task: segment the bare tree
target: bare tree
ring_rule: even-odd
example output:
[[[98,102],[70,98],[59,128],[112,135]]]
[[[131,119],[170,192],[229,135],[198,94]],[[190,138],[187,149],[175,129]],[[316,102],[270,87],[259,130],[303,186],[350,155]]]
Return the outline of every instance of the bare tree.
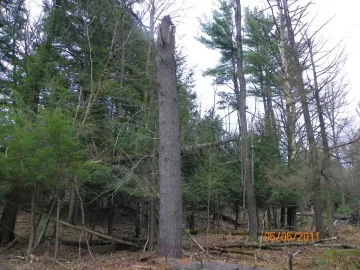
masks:
[[[246,84],[243,67],[243,61],[242,26],[242,16],[241,5],[240,0],[236,0],[236,11],[235,16],[236,32],[237,54],[237,70],[239,82],[239,91],[235,93],[236,95],[237,106],[239,118],[239,127],[241,139],[241,165],[242,163],[245,190],[247,206],[249,218],[249,234],[252,238],[257,236],[258,224],[256,202],[253,184],[251,177],[251,168],[247,137],[248,133],[247,129],[246,106],[246,94],[247,96]]]
[[[332,237],[336,234],[333,223],[333,211],[331,195],[330,165],[330,151],[326,129],[323,110],[322,105],[320,99],[320,90],[319,88],[317,71],[315,63],[313,48],[313,42],[311,38],[307,38],[306,43],[308,47],[310,60],[313,76],[314,92],[313,90],[315,99],[317,112],[319,120],[321,138],[322,142],[323,150],[324,157],[321,171],[321,175],[324,177],[325,187],[325,196],[326,206],[327,224],[329,236]]]
[[[303,67],[300,58],[300,54],[301,48],[299,48],[295,40],[295,32],[294,28],[299,25],[299,23],[308,6],[309,5],[290,11],[289,9],[288,0],[277,0],[277,5],[279,12],[280,20],[284,23],[283,27],[287,35],[287,45],[290,51],[285,56],[291,73],[286,75],[288,79],[293,78],[293,83],[299,97],[304,120],[304,124],[306,132],[308,144],[309,144],[309,152],[310,174],[312,186],[314,194],[313,199],[315,215],[315,224],[317,231],[321,232],[321,237],[324,237],[322,210],[321,187],[320,170],[319,172],[318,156],[316,140],[312,123],[312,119],[309,108],[307,93],[302,73],[303,71]],[[299,14],[297,17],[295,27],[292,23],[295,17],[289,14]]]
[[[343,213],[346,213],[346,185],[347,179],[345,171],[341,163],[341,155],[339,145],[341,141],[341,136],[343,136],[346,131],[346,127],[351,126],[351,118],[342,116],[342,110],[349,104],[345,99],[347,83],[346,85],[340,77],[340,80],[331,82],[324,87],[321,99],[326,104],[323,108],[324,117],[329,124],[330,132],[328,132],[329,136],[329,142],[331,145],[331,156],[334,160],[331,165],[332,169],[331,176],[337,188],[339,189],[341,197],[341,201]]]

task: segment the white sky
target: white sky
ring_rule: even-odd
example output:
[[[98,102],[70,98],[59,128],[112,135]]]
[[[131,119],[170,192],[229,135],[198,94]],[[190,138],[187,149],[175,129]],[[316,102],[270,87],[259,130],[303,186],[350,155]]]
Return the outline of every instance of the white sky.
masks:
[[[328,43],[329,49],[341,40],[345,40],[348,59],[344,71],[346,78],[350,82],[349,89],[348,99],[351,103],[348,108],[347,112],[351,115],[356,115],[356,111],[357,105],[360,100],[360,83],[358,67],[360,63],[360,50],[357,45],[360,43],[360,21],[357,17],[360,6],[360,1],[356,0],[313,0],[314,5],[311,5],[309,18],[316,17],[313,23],[315,26],[320,25],[334,17],[332,20],[322,32],[322,36],[328,39]],[[200,43],[194,38],[200,34],[200,27],[197,18],[205,16],[211,17],[211,9],[216,8],[217,0],[179,0],[179,3],[184,3],[184,7],[192,7],[178,13],[180,16],[175,20],[177,25],[177,43],[182,46],[184,52],[188,57],[188,62],[189,66],[195,66],[196,91],[198,96],[198,102],[201,103],[202,111],[209,109],[214,105],[214,92],[215,88],[211,84],[211,78],[206,78],[202,77],[202,71],[215,66],[219,56],[217,52],[208,49]],[[263,8],[267,7],[267,0],[241,0],[242,8],[247,6]],[[34,11],[39,10],[41,0],[28,0]],[[254,108],[254,100],[248,99],[249,108]],[[309,2],[306,0],[299,0],[305,2]]]
[[[360,82],[359,78],[360,50],[357,45],[360,43],[360,21],[357,17],[360,6],[360,1],[356,0],[345,0],[341,1],[335,0],[312,0],[315,4],[311,6],[310,11],[309,19],[315,17],[313,24],[317,26],[321,25],[334,16],[332,20],[322,32],[322,36],[328,39],[328,50],[341,40],[345,40],[346,47],[346,51],[348,55],[348,61],[344,69],[346,77],[350,84],[349,89],[348,99],[351,103],[347,110],[350,115],[356,115],[357,104],[360,100]],[[185,6],[193,6],[182,14],[180,18],[181,23],[177,27],[177,32],[179,35],[177,42],[183,46],[185,54],[189,55],[188,60],[190,66],[196,66],[196,85],[195,90],[201,103],[203,111],[212,107],[213,105],[214,88],[211,84],[211,78],[203,78],[201,74],[205,69],[216,66],[218,57],[217,53],[207,48],[194,39],[200,32],[200,28],[197,17],[203,17],[204,14],[210,17],[212,9],[216,7],[217,1],[209,0],[185,0]],[[261,8],[267,7],[267,0],[241,0],[243,8],[247,6],[253,7],[257,6]],[[249,104],[249,108],[254,108],[253,104]],[[255,102],[248,98],[249,103]]]

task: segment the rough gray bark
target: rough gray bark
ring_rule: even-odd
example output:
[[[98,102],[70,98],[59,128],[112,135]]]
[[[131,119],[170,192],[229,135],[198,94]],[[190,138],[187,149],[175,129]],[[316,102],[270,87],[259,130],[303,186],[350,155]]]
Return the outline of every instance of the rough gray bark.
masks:
[[[240,0],[236,0],[236,14],[235,18],[236,26],[237,59],[237,71],[239,79],[240,85],[239,93],[236,94],[238,111],[239,111],[239,124],[241,140],[241,163],[243,167],[244,173],[243,172],[244,179],[245,191],[249,220],[249,235],[252,237],[256,237],[258,228],[258,220],[256,210],[256,203],[254,189],[251,177],[251,170],[247,137],[248,132],[247,129],[246,106],[246,83],[244,75],[243,64],[242,34],[242,24],[241,7]]]
[[[324,238],[322,208],[321,187],[321,183],[318,160],[319,161],[317,150],[316,142],[312,125],[307,96],[303,79],[302,74],[302,69],[300,63],[300,59],[299,54],[296,47],[295,38],[291,22],[291,18],[289,12],[288,4],[288,0],[282,0],[284,5],[280,7],[283,11],[291,52],[292,60],[292,64],[294,65],[295,77],[295,81],[300,99],[302,109],[304,118],[306,132],[310,150],[310,157],[309,161],[310,165],[310,174],[312,186],[314,194],[313,198],[315,217],[315,222],[316,230],[320,232],[321,238]]]
[[[181,188],[180,139],[179,100],[176,83],[175,42],[174,27],[169,16],[165,16],[162,20],[159,29],[157,44],[157,73],[159,108],[159,135],[160,139],[159,152],[160,192],[160,209],[159,224],[158,247],[158,253],[162,256],[176,258],[182,258],[182,203]]]

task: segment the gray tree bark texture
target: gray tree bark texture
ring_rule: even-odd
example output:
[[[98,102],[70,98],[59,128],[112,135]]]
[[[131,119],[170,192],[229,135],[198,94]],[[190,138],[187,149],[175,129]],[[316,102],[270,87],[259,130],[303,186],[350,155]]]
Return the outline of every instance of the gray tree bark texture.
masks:
[[[256,210],[256,201],[255,196],[254,189],[251,177],[251,170],[247,137],[246,101],[246,83],[244,75],[243,64],[242,34],[241,11],[241,7],[240,0],[236,0],[236,31],[237,53],[237,68],[240,85],[239,95],[237,93],[237,103],[239,114],[239,118],[241,142],[241,163],[243,167],[243,172],[247,207],[248,211],[249,221],[249,235],[252,237],[256,237],[258,228],[258,220]]]
[[[180,152],[181,154],[180,138],[179,99],[176,84],[175,40],[174,31],[174,26],[169,15],[162,19],[159,29],[157,44],[157,60],[156,58],[157,68],[158,98],[159,112],[159,161],[160,183],[160,207],[159,222],[158,251],[159,255],[171,258],[182,258],[182,208]]]

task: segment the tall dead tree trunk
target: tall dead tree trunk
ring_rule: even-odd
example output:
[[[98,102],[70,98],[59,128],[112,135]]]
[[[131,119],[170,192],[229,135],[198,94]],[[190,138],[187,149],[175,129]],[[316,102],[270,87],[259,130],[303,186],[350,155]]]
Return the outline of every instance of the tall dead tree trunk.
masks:
[[[330,156],[330,150],[326,130],[326,126],[321,102],[320,98],[317,73],[314,59],[313,46],[311,39],[307,39],[307,43],[309,51],[310,60],[313,74],[314,88],[314,93],[316,104],[317,111],[319,119],[320,129],[321,136],[324,156],[323,164],[321,172],[324,177],[325,188],[326,214],[327,218],[326,222],[328,231],[330,237],[334,237],[336,233],[333,222],[333,211],[331,195],[330,167],[331,163]]]
[[[243,175],[244,177],[245,193],[249,219],[249,235],[256,238],[258,229],[258,221],[256,209],[256,202],[254,188],[251,177],[251,170],[247,137],[248,134],[247,129],[246,106],[246,84],[243,67],[243,60],[242,37],[242,24],[241,7],[240,0],[236,0],[236,13],[235,17],[236,25],[236,32],[237,54],[237,71],[239,79],[239,93],[236,93],[237,103],[237,108],[239,112],[239,127],[241,139],[241,164],[244,171]]]
[[[291,81],[292,75],[290,71],[290,60],[287,55],[285,35],[285,20],[284,15],[282,11],[282,6],[280,0],[277,0],[277,5],[279,12],[279,25],[278,27],[280,39],[278,44],[281,60],[283,75],[282,79],[286,111],[286,124],[287,146],[287,151],[288,167],[290,170],[295,158],[296,149],[295,147],[296,143],[295,138],[295,127],[296,123],[295,116],[295,101],[293,97],[292,89],[292,85]],[[295,225],[290,222],[295,218],[292,216],[295,210],[296,213],[296,206],[287,206],[287,213],[288,229],[295,229]],[[293,202],[287,202],[291,204]]]
[[[290,167],[293,162],[295,158],[295,112],[295,102],[293,98],[292,91],[292,87],[290,81],[291,76],[289,67],[290,67],[289,59],[288,59],[286,51],[285,32],[285,24],[284,15],[282,11],[282,6],[280,0],[277,0],[277,6],[280,12],[279,17],[280,22],[279,29],[280,40],[278,45],[279,49],[284,77],[283,80],[284,96],[286,107],[286,125],[288,157],[288,167]]]
[[[174,26],[169,15],[162,19],[159,29],[157,44],[157,76],[158,88],[159,110],[159,135],[160,139],[159,152],[160,192],[160,211],[159,222],[158,251],[161,256],[176,258],[182,258],[182,206],[180,152],[181,150],[180,141],[179,98],[176,83],[175,40]]]
[[[294,32],[292,26],[291,19],[288,6],[288,0],[282,0],[283,5],[279,9],[284,11],[280,13],[284,14],[284,16],[291,52],[291,62],[294,68],[295,74],[295,82],[300,100],[304,118],[306,132],[310,150],[310,156],[309,160],[311,173],[310,172],[311,181],[314,193],[313,198],[315,217],[315,222],[316,230],[320,233],[320,237],[324,238],[323,222],[322,209],[321,186],[321,182],[318,161],[319,159],[317,151],[316,142],[310,116],[309,107],[303,79],[302,74],[302,68],[300,62],[300,57],[296,45]]]
[[[31,253],[32,253],[34,244],[35,230],[35,211],[36,211],[35,207],[36,189],[37,189],[36,184],[32,193],[31,201],[31,205],[30,224],[30,232],[28,246],[26,254],[26,261],[29,262]]]

